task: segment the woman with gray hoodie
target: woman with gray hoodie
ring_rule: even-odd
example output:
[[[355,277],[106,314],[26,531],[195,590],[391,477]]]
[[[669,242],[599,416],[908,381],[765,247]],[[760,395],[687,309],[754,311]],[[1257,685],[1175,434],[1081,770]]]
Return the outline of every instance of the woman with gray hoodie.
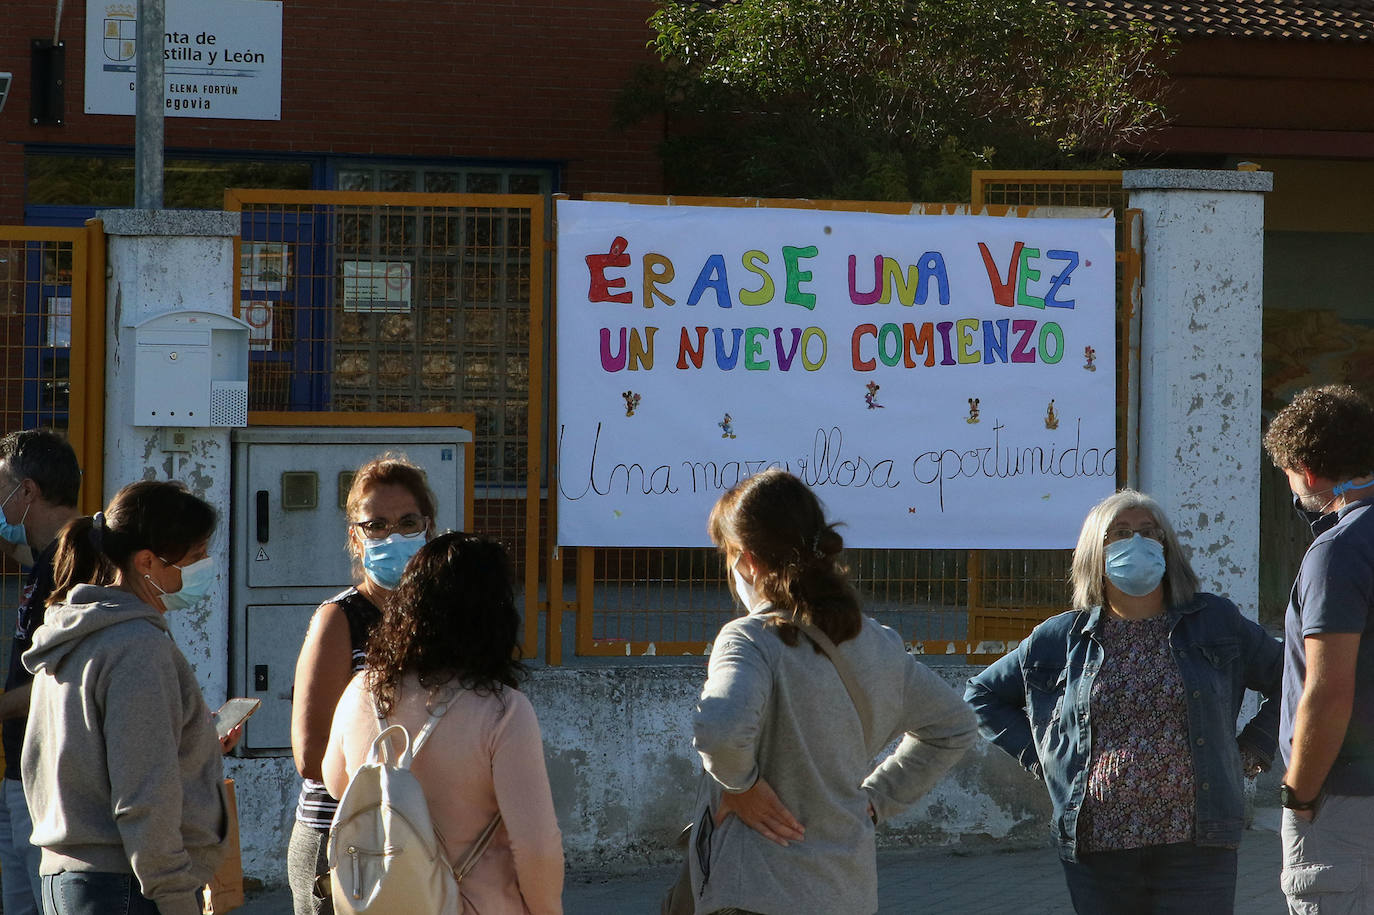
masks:
[[[122,488],[103,513],[71,521],[60,534],[55,561],[55,587],[45,619],[22,661],[35,675],[21,767],[24,787],[33,817],[32,843],[42,848],[42,903],[48,915],[199,915],[198,893],[221,858],[226,823],[220,744],[194,673],[170,636],[164,612],[194,605],[206,596],[217,575],[206,549],[215,524],[215,510],[177,483],[143,481]]]

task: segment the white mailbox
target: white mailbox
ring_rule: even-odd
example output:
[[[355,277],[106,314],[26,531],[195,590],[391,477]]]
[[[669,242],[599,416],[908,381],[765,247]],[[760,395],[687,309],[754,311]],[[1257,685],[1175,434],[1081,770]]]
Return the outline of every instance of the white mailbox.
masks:
[[[249,324],[230,316],[203,311],[181,310],[153,316],[135,325],[134,404],[134,426],[240,427],[247,426],[248,398]]]

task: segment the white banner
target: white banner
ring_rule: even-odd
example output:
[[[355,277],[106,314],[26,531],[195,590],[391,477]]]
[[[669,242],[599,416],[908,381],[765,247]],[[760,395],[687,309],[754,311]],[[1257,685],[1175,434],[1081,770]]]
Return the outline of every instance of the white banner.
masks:
[[[697,546],[706,544],[709,507],[732,484],[768,466],[784,466],[815,488],[851,546],[915,548],[1071,548],[1088,507],[1115,489],[1115,276],[1113,219],[891,216],[809,210],[654,206],[559,200],[557,206],[557,540],[564,545]]]
[[[165,115],[172,116],[258,120],[281,120],[282,4],[279,0],[165,0]],[[137,53],[137,0],[89,0],[86,19],[85,114],[134,115]]]

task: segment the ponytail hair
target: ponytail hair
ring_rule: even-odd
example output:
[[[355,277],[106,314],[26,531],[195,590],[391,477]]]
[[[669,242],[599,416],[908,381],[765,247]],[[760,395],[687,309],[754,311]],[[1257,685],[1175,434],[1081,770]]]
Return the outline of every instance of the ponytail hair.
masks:
[[[54,561],[54,588],[48,600],[48,606],[54,606],[63,602],[71,588],[78,584],[87,583],[107,585],[113,582],[117,570],[95,544],[97,539],[91,516],[83,516],[69,522],[60,530]]]
[[[860,602],[839,559],[844,543],[835,523],[827,522],[820,500],[798,477],[779,469],[771,469],[745,479],[725,493],[714,506],[707,525],[712,540],[726,555],[748,551],[754,558],[757,572],[754,589],[777,609],[818,627],[837,645],[858,635],[863,625]],[[769,623],[780,627],[781,638],[789,645],[797,644],[797,628],[785,623]]]
[[[216,523],[216,511],[206,502],[188,491],[180,482],[141,481],[122,487],[103,512],[71,520],[59,533],[54,562],[54,588],[47,605],[54,606],[65,601],[71,589],[80,584],[111,585],[119,572],[129,573],[133,555],[146,548],[166,562],[178,562],[196,546],[211,537]]]

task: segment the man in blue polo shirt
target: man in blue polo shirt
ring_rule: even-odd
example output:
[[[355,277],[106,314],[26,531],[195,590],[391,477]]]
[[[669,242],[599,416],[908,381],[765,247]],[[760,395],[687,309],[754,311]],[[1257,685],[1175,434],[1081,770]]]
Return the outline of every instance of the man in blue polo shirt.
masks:
[[[5,435],[0,445],[0,550],[28,569],[21,592],[7,678],[0,699],[0,718],[3,722],[4,778],[0,785],[0,884],[4,915],[34,915],[41,911],[39,875],[40,850],[29,844],[32,825],[21,782],[20,761],[33,677],[20,662],[21,654],[31,646],[33,633],[44,621],[45,605],[53,589],[53,561],[58,533],[76,516],[81,476],[74,450],[60,434],[50,430],[28,430]]]
[[[1309,519],[1315,538],[1303,557],[1285,619],[1285,658],[1279,743],[1287,768],[1282,788],[1284,861],[1281,882],[1292,913],[1320,912],[1361,912],[1374,896],[1374,403],[1349,385],[1330,385],[1306,389],[1273,418],[1263,443],[1275,465],[1287,474],[1296,507]]]

